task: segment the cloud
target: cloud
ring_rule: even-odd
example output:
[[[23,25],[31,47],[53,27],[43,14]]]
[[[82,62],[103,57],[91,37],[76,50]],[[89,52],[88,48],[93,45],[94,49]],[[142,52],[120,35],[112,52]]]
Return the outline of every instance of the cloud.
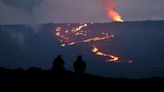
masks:
[[[42,6],[41,7],[36,9],[35,11],[36,11],[37,16],[41,16],[42,22],[51,22],[60,23],[77,22],[93,22],[91,21],[97,22],[101,22],[101,20],[104,20],[109,21],[105,14],[104,15],[103,10],[100,4],[95,0],[46,0],[46,3],[42,4]]]
[[[1,24],[27,24],[32,28],[35,33],[39,32],[39,31],[42,26],[38,25],[40,21],[37,21],[41,19],[40,15],[36,16],[36,12],[39,12],[34,10],[37,9],[39,9],[41,5],[41,4],[45,3],[46,0],[0,0],[0,12],[1,12],[0,16]],[[20,37],[19,35],[18,37]]]
[[[2,14],[0,16],[0,20],[4,20],[4,24],[6,21],[6,25],[7,23],[8,25],[10,21],[11,22],[10,24],[15,24],[13,23],[16,22],[18,24],[38,24],[38,20],[37,20],[39,16],[36,16],[34,11],[36,8],[40,8],[40,5],[46,1],[47,0],[0,0],[0,11]]]
[[[43,0],[1,0],[5,5],[17,8],[22,9],[26,11],[31,12],[34,8],[38,6],[45,1]]]
[[[0,24],[26,24],[24,23],[28,24],[31,23],[31,19],[28,13],[22,10],[15,8],[7,6],[3,3],[2,2],[1,0],[0,1],[0,21],[1,19]]]

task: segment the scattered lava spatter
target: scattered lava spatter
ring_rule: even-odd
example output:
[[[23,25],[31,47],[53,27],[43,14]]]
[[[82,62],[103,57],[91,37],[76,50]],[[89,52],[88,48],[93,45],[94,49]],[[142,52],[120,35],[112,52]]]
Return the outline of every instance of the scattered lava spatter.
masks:
[[[81,24],[77,27],[71,27],[70,23],[69,25],[68,23],[67,26],[63,27],[58,26],[56,29],[55,34],[60,42],[61,42],[61,46],[69,46],[81,43],[87,43],[99,41],[109,39],[114,37],[114,35],[108,33],[104,33],[104,32],[95,37],[90,37],[88,36],[89,32],[90,31],[87,31],[88,24],[84,23],[79,23]],[[91,45],[92,49],[91,51],[96,55],[99,56],[105,57],[109,58],[105,61],[108,62],[118,62],[119,58],[119,57],[109,54],[104,53],[99,51],[99,49],[95,46],[97,45]],[[92,23],[91,23],[92,25],[94,24]]]

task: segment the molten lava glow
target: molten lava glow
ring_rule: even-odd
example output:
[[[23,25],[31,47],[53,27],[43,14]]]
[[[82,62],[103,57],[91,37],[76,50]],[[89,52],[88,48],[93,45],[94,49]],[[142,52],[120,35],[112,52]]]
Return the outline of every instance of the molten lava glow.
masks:
[[[108,39],[112,37],[113,36],[106,36],[102,37],[96,37],[84,40],[82,42],[86,43],[87,42],[98,41]]]
[[[121,16],[115,9],[117,5],[114,1],[115,0],[101,0],[103,6],[105,10],[107,15],[112,21],[119,22],[124,22],[124,21]]]
[[[92,52],[99,56],[109,57],[111,59],[105,60],[108,62],[118,62],[119,58],[116,56],[108,54],[101,52],[100,52],[98,48],[94,46],[92,46]]]
[[[93,37],[89,37],[88,34],[88,30],[86,29],[88,25],[89,24],[84,23],[80,23],[78,27],[71,27],[71,25],[69,24],[67,24],[67,29],[66,31],[65,27],[57,27],[55,33],[54,33],[57,37],[60,42],[61,42],[61,46],[63,47],[69,45],[69,46],[74,45],[80,43],[86,43],[99,41],[109,39],[114,37],[115,36],[108,33],[102,32],[104,33],[99,34],[99,36]],[[96,53],[94,54],[98,56],[106,57],[109,59],[105,61],[109,62],[118,62],[119,58],[113,55],[103,53],[103,52],[98,51],[98,47],[97,49],[95,45],[94,48],[92,45],[93,49],[92,47],[92,52]],[[92,23],[91,25],[93,25]]]

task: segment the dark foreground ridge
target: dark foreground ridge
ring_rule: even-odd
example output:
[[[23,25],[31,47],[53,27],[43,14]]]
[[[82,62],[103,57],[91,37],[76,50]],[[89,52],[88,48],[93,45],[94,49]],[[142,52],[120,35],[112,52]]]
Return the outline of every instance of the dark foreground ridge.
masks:
[[[163,82],[164,80],[164,78],[154,77],[155,78],[141,79],[136,79],[118,78],[108,78],[94,75],[85,73],[85,68],[86,70],[87,65],[83,59],[82,60],[82,56],[78,56],[76,61],[74,62],[73,67],[74,65],[74,70],[75,72],[70,71],[65,69],[64,64],[65,63],[61,56],[62,55],[58,55],[54,60],[53,62],[53,66],[52,66],[51,70],[43,70],[40,68],[32,67],[26,70],[22,69],[23,68],[18,68],[14,70],[8,69],[1,67],[0,68],[0,81],[54,81],[58,82],[65,81],[79,81],[86,82],[90,81],[105,82],[122,82],[133,81],[131,82],[138,81],[158,81]]]

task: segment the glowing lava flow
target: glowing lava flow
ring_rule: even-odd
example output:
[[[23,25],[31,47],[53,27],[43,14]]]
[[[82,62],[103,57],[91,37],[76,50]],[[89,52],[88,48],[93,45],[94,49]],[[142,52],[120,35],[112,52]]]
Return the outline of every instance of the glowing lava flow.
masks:
[[[86,43],[87,42],[98,41],[108,39],[114,37],[114,35],[106,35],[102,37],[96,37],[84,40],[82,42]]]
[[[56,30],[55,34],[60,42],[62,43],[61,46],[63,46],[63,47],[67,45],[74,45],[80,43],[86,43],[99,41],[109,39],[114,37],[115,36],[108,33],[102,33],[98,35],[100,36],[93,37],[89,37],[88,35],[88,31],[85,30],[87,29],[83,30],[83,28],[85,28],[89,25],[84,23],[83,25],[82,23],[77,27],[73,27],[75,28],[70,27],[70,24],[67,25],[67,31],[66,29],[61,27],[57,27]],[[96,53],[94,54],[99,56],[108,57],[109,59],[105,61],[110,62],[118,62],[119,58],[113,55],[102,53],[104,52],[100,52],[99,53],[98,48],[97,49],[95,45],[94,47],[92,46],[93,47],[92,52]]]
[[[110,62],[118,62],[119,58],[113,55],[107,54],[104,53],[99,51],[97,47],[93,46],[92,47],[92,52],[99,56],[102,56],[112,58],[108,60],[105,61]]]

